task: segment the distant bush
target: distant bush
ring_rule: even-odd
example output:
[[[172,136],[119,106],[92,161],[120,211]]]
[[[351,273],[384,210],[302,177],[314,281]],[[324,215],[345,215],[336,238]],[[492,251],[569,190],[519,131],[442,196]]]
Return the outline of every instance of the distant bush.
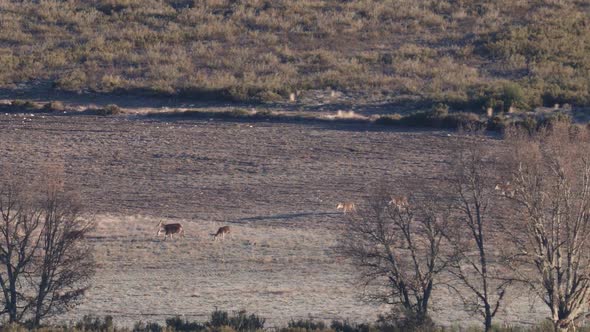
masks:
[[[378,117],[375,121],[376,124],[385,125],[416,127],[423,127],[438,128],[455,129],[463,127],[475,127],[477,128],[485,126],[484,122],[480,118],[480,116],[474,113],[462,112],[454,112],[450,113],[444,108],[436,108],[430,111],[422,111],[413,113],[403,116],[397,114]]]
[[[488,130],[501,131],[505,129],[509,123],[507,119],[502,115],[497,115],[492,117],[492,118],[488,120],[487,128]]]
[[[542,126],[546,126],[551,127],[559,123],[572,123],[572,119],[570,115],[564,113],[558,112],[556,113],[552,113],[544,117],[539,121],[539,125]]]
[[[403,117],[402,115],[398,114],[394,114],[390,115],[382,115],[375,119],[374,123],[379,125],[383,125],[390,126],[400,125],[400,121]]]
[[[124,113],[123,109],[118,106],[114,104],[110,104],[102,108],[96,109],[95,111],[97,115],[105,116],[110,115],[116,115]]]
[[[256,99],[257,99],[262,102],[276,102],[280,101],[285,100],[285,98],[279,94],[273,91],[264,90],[266,91],[262,91],[257,94]]]
[[[138,322],[134,324],[132,331],[133,332],[161,332],[165,329],[161,326],[157,323],[150,322],[146,323],[140,322]]]
[[[11,102],[11,106],[21,109],[28,110],[37,110],[40,108],[39,105],[31,101],[18,100],[14,100]]]
[[[166,327],[171,329],[175,331],[193,331],[197,332],[198,331],[202,331],[206,329],[206,327],[202,324],[196,322],[192,322],[186,321],[177,316],[176,317],[168,318],[166,320]]]
[[[243,117],[247,117],[251,115],[252,113],[249,111],[244,109],[236,108],[234,109],[233,109],[227,114],[231,117],[238,117],[236,118]]]
[[[503,87],[502,94],[502,98],[504,109],[504,111],[508,111],[510,107],[518,108],[520,109],[524,109],[528,108],[526,97],[523,89],[520,85],[510,82],[512,83],[506,83]]]
[[[80,321],[75,324],[75,328],[79,330],[86,331],[108,332],[114,330],[113,320],[113,316],[104,316],[104,318],[99,317],[91,315],[85,315]]]
[[[301,319],[296,321],[295,320],[291,320],[288,324],[288,328],[292,329],[294,328],[298,328],[303,329],[307,331],[315,331],[322,330],[326,329],[326,326],[324,322],[320,321],[315,321],[311,319],[307,319],[305,320]]]
[[[330,326],[331,329],[338,332],[372,332],[381,331],[378,327],[367,324],[360,324],[352,323],[348,321],[339,321],[333,320]]]
[[[53,101],[48,103],[43,106],[43,110],[50,112],[61,112],[65,110],[65,107],[63,103],[59,101]]]
[[[231,327],[237,331],[253,331],[263,329],[266,320],[265,319],[254,314],[248,315],[245,310],[239,311],[230,315],[228,312],[224,311],[215,310],[212,314],[210,320],[206,325],[217,328],[225,326]]]

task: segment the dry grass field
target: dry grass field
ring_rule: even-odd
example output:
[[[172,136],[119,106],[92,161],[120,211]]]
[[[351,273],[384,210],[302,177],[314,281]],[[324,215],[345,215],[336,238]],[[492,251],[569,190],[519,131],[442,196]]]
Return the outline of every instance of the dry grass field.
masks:
[[[370,321],[387,308],[360,303],[357,298],[359,289],[352,284],[355,269],[333,253],[343,216],[334,209],[339,200],[363,201],[374,184],[389,182],[393,189],[408,192],[415,181],[434,179],[444,174],[452,148],[457,142],[474,139],[443,131],[407,131],[369,125],[185,120],[174,121],[133,116],[101,117],[86,115],[52,115],[0,114],[1,165],[17,167],[23,175],[33,176],[39,168],[50,163],[63,165],[71,184],[79,189],[83,201],[97,223],[95,234],[89,240],[96,246],[99,268],[93,287],[82,305],[60,320],[76,319],[86,314],[113,315],[117,324],[128,325],[137,320],[156,321],[178,314],[190,319],[202,319],[215,309],[232,310],[244,309],[268,318],[268,326],[284,324],[292,318],[339,319]],[[443,325],[478,323],[463,312],[461,306],[443,291],[435,295],[435,320]],[[523,294],[511,294],[513,299],[501,319],[514,323],[536,322],[544,313],[540,303],[532,304]],[[186,239],[165,241],[154,238],[159,219],[185,224]],[[211,236],[221,225],[231,225],[233,236],[214,243]],[[501,142],[491,136],[480,143],[500,148]]]
[[[289,100],[289,94],[299,90],[337,91],[355,103],[385,103],[408,109],[444,102],[456,110],[481,112],[483,106],[507,111],[511,105],[522,109],[566,103],[590,106],[589,79],[590,57],[587,51],[590,46],[589,4],[584,0],[565,1],[549,0],[527,1],[502,0],[490,1],[460,0],[356,0],[346,1],[324,0],[311,1],[157,0],[14,1],[2,0],[0,4],[0,88],[8,90],[13,96],[23,91],[50,88],[52,92],[145,94],[221,100],[277,102]]]

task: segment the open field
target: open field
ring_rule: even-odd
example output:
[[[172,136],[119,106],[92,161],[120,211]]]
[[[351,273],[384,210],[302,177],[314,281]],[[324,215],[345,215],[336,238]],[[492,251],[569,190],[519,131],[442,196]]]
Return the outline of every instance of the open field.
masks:
[[[335,124],[167,120],[136,117],[113,117],[4,114],[0,116],[0,143],[3,166],[12,165],[29,176],[48,163],[62,164],[72,184],[77,183],[85,204],[96,218],[98,226],[91,240],[96,247],[100,267],[93,287],[82,305],[63,319],[74,319],[86,314],[111,314],[120,325],[139,320],[159,320],[178,313],[192,319],[202,319],[216,307],[226,310],[245,309],[269,318],[269,325],[284,323],[292,318],[306,318],[309,314],[318,319],[372,320],[385,309],[362,304],[355,298],[358,290],[351,283],[355,269],[333,253],[342,216],[334,210],[339,200],[363,201],[373,184],[389,181],[394,189],[407,192],[415,180],[434,179],[444,174],[454,145],[474,139],[443,131],[404,131],[378,126]],[[475,324],[447,294],[440,292],[436,296],[434,318],[441,324]],[[501,318],[517,323],[536,322],[545,313],[537,302],[535,313],[529,312],[529,299],[521,294]],[[166,242],[154,239],[155,226],[160,218],[186,225],[187,238]],[[235,234],[222,243],[211,241],[210,233],[225,224],[231,225]],[[479,143],[501,149],[500,140],[490,137]]]

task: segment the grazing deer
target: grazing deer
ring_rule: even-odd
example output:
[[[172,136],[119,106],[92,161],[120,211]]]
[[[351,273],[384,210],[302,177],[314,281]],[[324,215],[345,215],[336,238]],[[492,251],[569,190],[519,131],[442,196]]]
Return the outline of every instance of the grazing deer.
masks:
[[[223,226],[218,229],[217,233],[213,235],[214,239],[214,241],[217,240],[218,236],[220,236],[222,240],[224,239],[226,234],[230,235],[230,227],[228,226]]]
[[[388,203],[388,205],[393,206],[398,209],[400,209],[405,208],[409,206],[409,202],[407,197],[405,196],[391,196],[390,200]]]
[[[496,184],[495,189],[495,190],[500,191],[501,195],[509,197],[514,197],[515,192],[513,186],[509,183],[511,182],[506,182],[506,184]]]
[[[163,231],[165,234],[165,241],[169,235],[172,239],[174,234],[179,234],[179,236],[184,237],[184,231],[183,227],[180,223],[164,224],[161,220],[157,226],[158,230],[156,236],[159,236]]]
[[[349,212],[356,212],[356,207],[354,202],[339,202],[337,206],[337,210],[342,210],[344,214],[347,214]]]

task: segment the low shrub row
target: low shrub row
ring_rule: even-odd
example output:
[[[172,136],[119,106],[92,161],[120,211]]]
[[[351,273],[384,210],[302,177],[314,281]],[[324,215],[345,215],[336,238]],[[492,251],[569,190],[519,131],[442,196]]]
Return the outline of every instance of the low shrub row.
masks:
[[[55,325],[32,329],[26,326],[11,324],[0,326],[0,332],[22,332],[26,331],[49,332],[174,332],[187,332],[191,331],[200,332],[240,332],[263,331],[271,330],[277,332],[406,332],[458,332],[462,331],[477,332],[482,330],[477,327],[467,327],[459,326],[443,327],[437,326],[430,320],[425,324],[417,325],[413,319],[397,319],[381,316],[375,323],[358,323],[334,320],[329,323],[311,319],[290,320],[286,327],[274,327],[270,328],[265,326],[266,319],[254,314],[249,314],[245,311],[230,312],[219,310],[215,310],[206,322],[188,321],[177,316],[166,319],[164,324],[153,322],[136,322],[132,328],[122,328],[116,326],[112,316],[99,317],[90,315],[84,317],[79,321],[70,325]],[[529,327],[515,326],[492,326],[492,332],[553,332],[553,325],[548,320]],[[576,329],[582,332],[590,331],[588,327],[583,326]]]

